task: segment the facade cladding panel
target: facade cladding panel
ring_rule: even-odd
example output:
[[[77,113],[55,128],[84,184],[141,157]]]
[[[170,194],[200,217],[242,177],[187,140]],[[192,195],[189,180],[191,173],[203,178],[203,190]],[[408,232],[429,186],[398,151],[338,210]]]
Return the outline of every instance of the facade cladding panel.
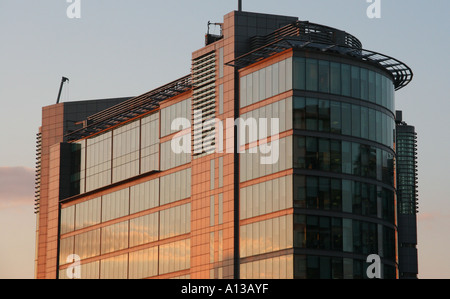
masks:
[[[50,160],[51,169],[42,169],[40,173],[52,172],[51,195],[41,191],[41,214],[49,203],[59,203],[60,209],[45,215],[57,220],[58,234],[39,239],[40,246],[52,247],[52,258],[38,257],[38,264],[46,267],[46,278],[136,279],[145,278],[243,278],[291,279],[314,278],[367,278],[367,255],[378,254],[381,258],[382,278],[398,277],[395,179],[394,175],[395,137],[394,90],[397,86],[395,74],[380,65],[343,54],[312,50],[306,47],[288,47],[265,55],[257,41],[268,40],[274,31],[289,29],[298,18],[235,11],[225,16],[221,35],[192,54],[193,74],[192,86],[158,102],[157,108],[106,127],[98,133],[88,133],[89,125],[80,131],[84,136],[51,147]],[[241,127],[211,126],[218,120],[225,124],[227,119],[239,119]],[[185,147],[181,154],[173,149],[174,142]],[[263,54],[257,59],[247,57],[248,53]],[[44,153],[46,144],[41,144],[40,151]],[[173,122],[181,117],[186,122]],[[336,30],[337,37],[345,33]]]

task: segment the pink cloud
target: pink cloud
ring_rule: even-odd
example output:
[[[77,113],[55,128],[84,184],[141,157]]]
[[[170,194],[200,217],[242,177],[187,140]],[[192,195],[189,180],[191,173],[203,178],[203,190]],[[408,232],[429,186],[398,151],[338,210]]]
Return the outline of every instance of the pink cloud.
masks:
[[[34,187],[35,173],[34,169],[22,167],[0,167],[0,209],[3,209],[12,207],[33,205],[34,201]]]

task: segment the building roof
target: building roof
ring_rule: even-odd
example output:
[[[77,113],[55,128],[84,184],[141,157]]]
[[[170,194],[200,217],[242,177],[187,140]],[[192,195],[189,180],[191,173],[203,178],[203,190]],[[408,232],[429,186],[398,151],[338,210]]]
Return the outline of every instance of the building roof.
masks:
[[[192,86],[191,75],[188,75],[181,78],[156,89],[139,96],[135,97],[88,117],[84,122],[83,128],[70,133],[65,136],[68,142],[79,140],[103,131],[109,128],[141,115],[159,108],[160,102],[178,95],[187,91],[191,90]]]

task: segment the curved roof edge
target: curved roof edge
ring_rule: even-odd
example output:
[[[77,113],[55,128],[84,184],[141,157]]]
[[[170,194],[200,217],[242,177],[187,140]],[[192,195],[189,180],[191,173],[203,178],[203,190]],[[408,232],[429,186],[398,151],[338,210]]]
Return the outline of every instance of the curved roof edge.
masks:
[[[296,36],[287,36],[272,42],[241,56],[225,64],[239,68],[243,68],[261,60],[265,59],[288,49],[297,49],[314,50],[326,53],[334,53],[347,56],[377,65],[393,75],[395,90],[399,90],[409,84],[413,78],[413,70],[404,63],[397,59],[377,52],[357,47],[351,47],[340,44],[330,43],[325,43],[313,41],[308,41]]]

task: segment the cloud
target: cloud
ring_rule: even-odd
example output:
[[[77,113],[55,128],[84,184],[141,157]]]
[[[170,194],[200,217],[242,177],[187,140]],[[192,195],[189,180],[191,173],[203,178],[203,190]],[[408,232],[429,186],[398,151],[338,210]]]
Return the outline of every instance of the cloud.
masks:
[[[12,207],[34,205],[34,187],[35,173],[34,169],[23,167],[0,167],[0,209],[4,209]]]

